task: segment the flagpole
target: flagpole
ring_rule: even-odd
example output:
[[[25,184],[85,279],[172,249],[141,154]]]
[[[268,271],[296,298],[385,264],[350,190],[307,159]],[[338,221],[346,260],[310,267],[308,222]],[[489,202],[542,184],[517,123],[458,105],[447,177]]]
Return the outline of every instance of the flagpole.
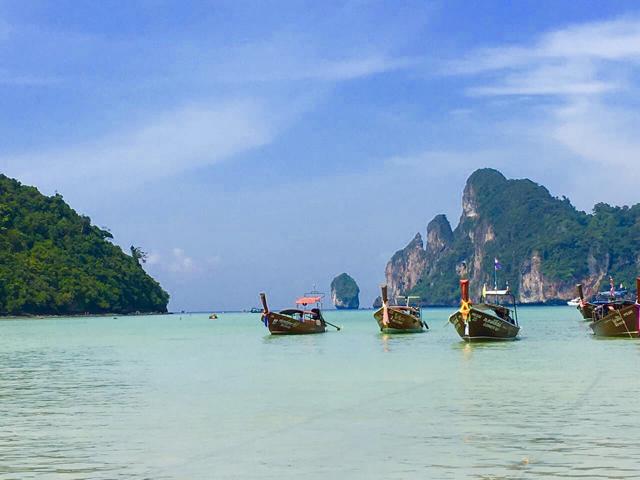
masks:
[[[497,290],[497,267],[494,263],[494,290]]]

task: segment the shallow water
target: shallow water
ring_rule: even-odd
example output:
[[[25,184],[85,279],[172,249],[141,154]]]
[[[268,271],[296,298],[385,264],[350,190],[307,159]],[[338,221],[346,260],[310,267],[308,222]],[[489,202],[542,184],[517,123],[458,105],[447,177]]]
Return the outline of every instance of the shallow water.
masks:
[[[449,310],[424,310],[431,330],[425,334],[386,336],[379,334],[371,311],[325,313],[328,321],[342,325],[343,331],[302,337],[270,337],[256,314],[223,314],[213,322],[204,315],[24,320],[0,320],[0,479],[202,479],[219,478],[300,479],[353,478],[360,479],[455,478],[637,478],[640,474],[639,340],[595,340],[575,309],[567,307],[520,308],[521,341],[470,345],[461,343],[452,327],[445,325]]]

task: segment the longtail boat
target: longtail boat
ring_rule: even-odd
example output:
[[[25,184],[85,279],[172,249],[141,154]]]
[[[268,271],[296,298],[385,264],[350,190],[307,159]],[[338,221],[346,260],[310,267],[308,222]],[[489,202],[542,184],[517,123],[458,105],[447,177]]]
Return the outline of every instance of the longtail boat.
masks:
[[[419,300],[419,296],[402,296],[397,298],[397,300],[405,300],[406,305],[389,305],[387,285],[382,285],[381,288],[382,307],[373,313],[382,333],[419,333],[429,328],[426,322],[422,321],[420,306],[410,306],[411,300]]]
[[[267,302],[265,293],[260,293],[260,298],[263,308],[261,319],[272,335],[287,335],[310,334],[322,333],[326,332],[326,325],[334,326],[338,331],[340,328],[326,321],[323,317],[321,310],[321,302],[324,295],[317,292],[312,292],[312,294],[307,294],[296,300],[296,308],[287,309],[276,312],[270,311]],[[316,305],[312,308],[306,309],[308,305]]]
[[[606,305],[609,310],[622,308],[629,305],[633,304],[633,302],[626,300],[627,290],[625,289],[616,290],[613,277],[609,276],[610,290],[599,292],[589,301],[585,300],[582,283],[576,286],[578,294],[578,303],[577,308],[581,314],[584,320],[590,321],[594,319],[595,310]]]
[[[589,325],[596,336],[611,337],[636,338],[640,337],[640,276],[636,280],[636,289],[637,291],[635,303],[628,301],[610,303],[596,306],[593,311],[592,323]]]
[[[469,298],[469,280],[464,278],[460,281],[461,293],[461,308],[449,317],[449,321],[454,327],[461,338],[467,342],[499,340],[515,340],[520,329],[517,318],[517,310],[515,298],[508,288],[504,290],[483,291],[483,303],[473,304]],[[512,309],[500,304],[500,299],[508,298],[511,302]],[[496,304],[486,302],[487,297],[495,297]]]

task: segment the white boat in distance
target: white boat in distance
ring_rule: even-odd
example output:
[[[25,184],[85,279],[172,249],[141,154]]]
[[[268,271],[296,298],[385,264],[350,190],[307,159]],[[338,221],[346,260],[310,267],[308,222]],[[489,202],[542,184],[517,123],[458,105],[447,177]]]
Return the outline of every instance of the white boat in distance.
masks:
[[[578,297],[575,298],[567,302],[567,305],[570,306],[575,307],[579,306],[580,300],[580,298]]]

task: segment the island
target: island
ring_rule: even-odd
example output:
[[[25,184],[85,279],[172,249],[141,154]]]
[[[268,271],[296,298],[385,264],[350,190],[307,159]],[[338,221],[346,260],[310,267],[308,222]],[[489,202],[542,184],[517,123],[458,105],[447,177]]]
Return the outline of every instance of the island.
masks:
[[[553,197],[546,188],[528,179],[508,179],[496,169],[484,168],[476,171],[468,178],[462,197],[462,214],[455,230],[444,215],[438,215],[427,225],[425,241],[418,232],[405,248],[396,252],[386,266],[385,275],[391,298],[407,294],[420,296],[423,305],[457,305],[459,301],[458,279],[462,265],[470,281],[472,297],[478,298],[485,283],[493,287],[495,265],[500,266],[497,275],[499,287],[504,287],[507,281],[519,302],[531,304],[551,304],[563,302],[576,296],[575,285],[581,282],[587,295],[609,288],[609,275],[614,278],[616,285],[632,286],[640,270],[638,247],[640,243],[640,204],[620,207],[601,203],[595,205],[590,214],[575,208],[567,197]]]
[[[142,265],[146,257],[141,249],[131,246],[131,256],[110,241],[114,238],[108,230],[92,225],[90,218],[79,214],[68,205],[60,194],[46,196],[33,187],[23,185],[15,179],[0,174],[0,316],[36,315],[56,315],[154,313],[166,313],[169,296],[158,282],[146,273]]]
[[[331,284],[331,296],[332,302],[337,309],[359,309],[359,295],[360,291],[358,286],[354,279],[346,273],[342,273],[334,278]]]

